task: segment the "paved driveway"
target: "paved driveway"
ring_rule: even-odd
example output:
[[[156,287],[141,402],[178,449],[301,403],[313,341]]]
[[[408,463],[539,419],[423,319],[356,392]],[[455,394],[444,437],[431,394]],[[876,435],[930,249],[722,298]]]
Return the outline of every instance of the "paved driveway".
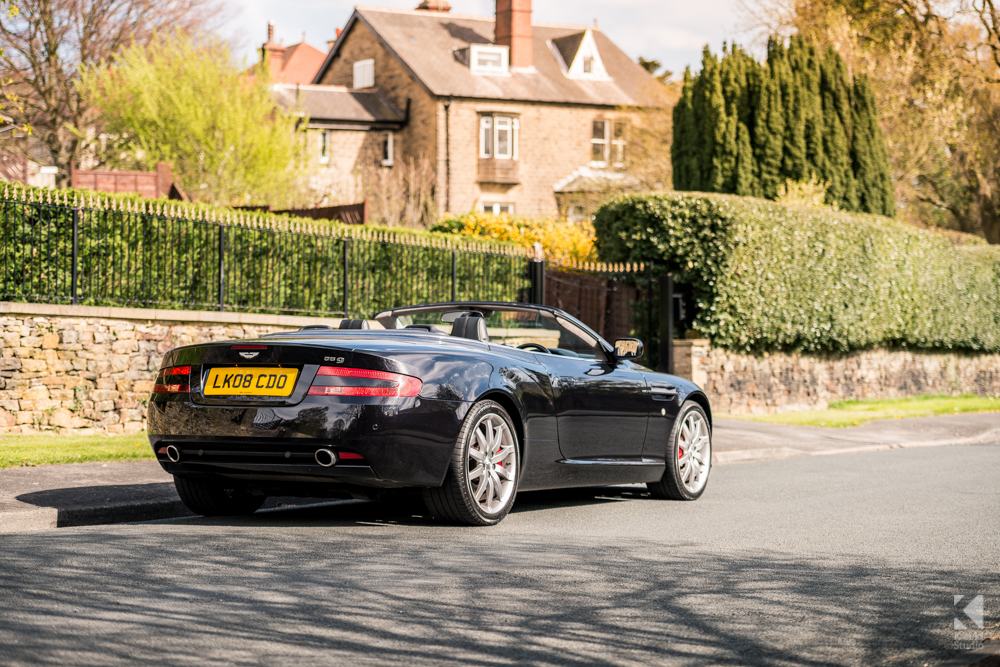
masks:
[[[81,665],[150,664],[322,665],[339,664],[619,664],[920,665],[953,656],[953,594],[985,595],[987,625],[1000,620],[1000,446],[970,445],[813,457],[716,467],[706,495],[694,504],[645,499],[637,486],[522,495],[514,512],[497,528],[476,529],[439,526],[401,510],[372,503],[352,503],[263,514],[240,520],[178,519],[169,522],[65,529],[0,535],[0,664],[52,663]]]

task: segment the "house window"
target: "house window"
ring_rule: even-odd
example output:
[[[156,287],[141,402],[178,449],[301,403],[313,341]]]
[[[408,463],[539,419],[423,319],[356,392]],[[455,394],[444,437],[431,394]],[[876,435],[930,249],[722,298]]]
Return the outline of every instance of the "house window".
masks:
[[[508,116],[496,116],[480,116],[480,158],[508,159],[518,160],[518,147],[519,119]]]
[[[594,61],[593,57],[584,57],[582,65],[584,74],[593,74],[593,65]]]
[[[591,163],[595,166],[605,166],[608,160],[609,134],[609,121],[601,119],[593,121],[592,136],[591,140],[592,148]]]
[[[509,48],[505,46],[474,44],[470,46],[470,69],[474,74],[495,75],[507,75],[509,65]]]
[[[366,60],[356,61],[353,66],[353,87],[356,89],[374,87],[374,59],[368,59]]]
[[[329,161],[329,147],[330,133],[326,131],[321,131],[319,138],[319,162],[326,165]]]
[[[572,222],[579,222],[584,220],[586,216],[586,210],[584,206],[580,205],[573,205],[569,207],[568,214],[568,219]]]
[[[630,123],[626,120],[616,120],[613,124],[613,129],[611,153],[614,166],[619,167],[624,166],[627,156],[627,147],[630,129]]]
[[[482,205],[483,212],[487,213],[491,213],[495,215],[505,214],[514,215],[514,204],[510,203],[492,202],[484,202]]]
[[[480,158],[491,158],[493,154],[493,116],[482,116],[480,119]]]
[[[387,167],[393,167],[394,143],[394,134],[390,132],[385,134],[383,142],[382,159],[382,166]]]

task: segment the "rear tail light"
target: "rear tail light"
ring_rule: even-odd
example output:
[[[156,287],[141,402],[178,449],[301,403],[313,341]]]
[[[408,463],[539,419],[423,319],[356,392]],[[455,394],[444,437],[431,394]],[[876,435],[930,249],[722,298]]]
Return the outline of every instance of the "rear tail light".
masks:
[[[412,397],[418,395],[422,387],[421,379],[410,376],[382,371],[324,366],[320,368],[314,381],[308,392],[309,395],[332,396],[394,397]],[[328,380],[324,378],[339,378],[339,380]]]
[[[157,377],[153,390],[154,393],[167,393],[186,394],[190,393],[190,382],[191,366],[175,366],[161,369]]]

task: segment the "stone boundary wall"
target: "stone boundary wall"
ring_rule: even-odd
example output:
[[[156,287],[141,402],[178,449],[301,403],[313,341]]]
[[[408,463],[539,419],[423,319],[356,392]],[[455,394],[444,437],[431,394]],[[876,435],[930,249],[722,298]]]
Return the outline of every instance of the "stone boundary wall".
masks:
[[[876,349],[849,353],[809,354],[772,353],[755,356],[711,348],[707,340],[675,342],[675,369],[678,374],[692,380],[706,391],[716,414],[755,414],[826,408],[831,400],[906,397],[922,394],[971,394],[1000,396],[1000,354],[983,354],[892,349]]]
[[[145,428],[146,406],[163,355],[175,347],[203,342],[248,338],[318,323],[338,326],[340,319],[213,312],[74,306],[0,302],[0,433],[30,433],[71,430],[75,433],[135,433]]]

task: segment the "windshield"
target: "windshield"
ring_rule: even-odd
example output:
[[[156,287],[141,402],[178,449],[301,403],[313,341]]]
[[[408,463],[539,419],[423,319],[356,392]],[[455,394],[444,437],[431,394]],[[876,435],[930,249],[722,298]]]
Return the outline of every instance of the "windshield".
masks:
[[[524,346],[534,352],[544,353],[540,346],[550,353],[563,356],[595,359],[600,353],[600,344],[590,333],[571,322],[546,311],[523,310],[485,310],[474,311],[484,315],[490,341],[514,347]],[[397,329],[421,325],[440,333],[449,334],[456,318],[470,312],[444,307],[439,311],[394,316],[391,328]]]

